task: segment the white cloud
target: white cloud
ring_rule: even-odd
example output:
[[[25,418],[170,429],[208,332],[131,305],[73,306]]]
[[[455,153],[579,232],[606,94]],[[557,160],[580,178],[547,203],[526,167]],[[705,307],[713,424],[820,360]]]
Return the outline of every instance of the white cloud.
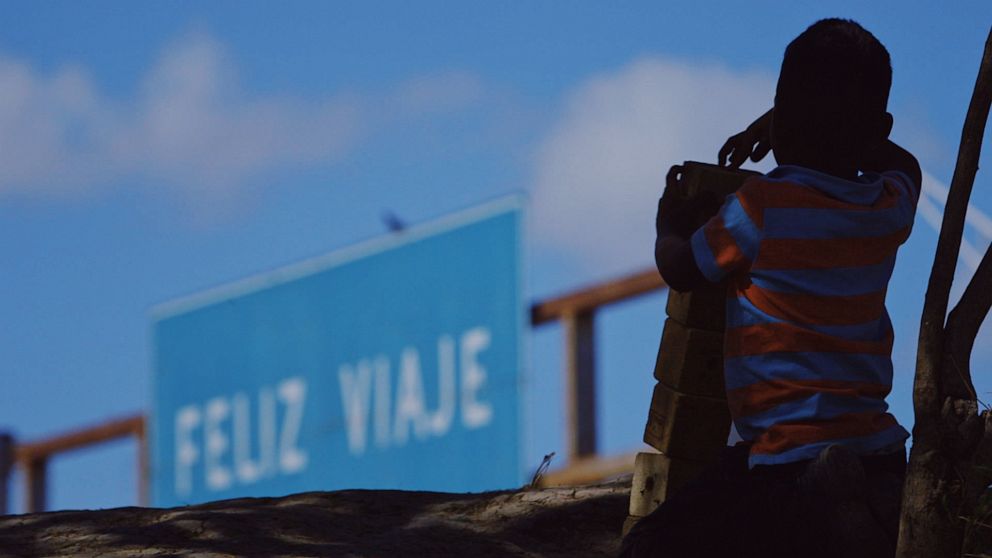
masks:
[[[251,95],[239,82],[237,69],[222,44],[203,32],[186,35],[166,47],[144,75],[133,98],[118,101],[100,91],[85,68],[67,67],[46,75],[25,63],[0,56],[0,195],[59,196],[90,192],[126,177],[147,178],[183,192],[186,196],[232,196],[251,178],[269,170],[292,166],[332,163],[347,155],[388,119],[430,111],[461,109],[480,98],[483,85],[468,73],[443,73],[416,77],[390,91],[364,95],[339,93],[310,98],[271,94]]]
[[[966,216],[965,229],[960,248],[959,259],[959,273],[961,263],[967,272],[968,277],[977,270],[982,257],[992,241],[992,219],[983,211],[972,203],[969,203]],[[919,216],[936,232],[940,230],[943,217],[944,206],[950,188],[928,172],[923,171],[923,194],[919,202],[918,211]]]
[[[534,230],[539,248],[563,251],[574,265],[600,279],[652,265],[653,222],[657,199],[663,190],[665,173],[670,165],[687,160],[715,162],[718,150],[727,137],[739,131],[770,107],[774,94],[774,76],[760,72],[736,72],[711,64],[697,64],[661,58],[649,58],[636,61],[615,72],[588,79],[569,96],[563,113],[538,152],[532,190]]]
[[[717,151],[727,137],[743,129],[752,119],[772,105],[775,77],[767,73],[733,71],[713,64],[695,64],[663,58],[649,58],[632,62],[617,71],[587,79],[568,96],[563,113],[543,143],[536,158],[535,176],[532,188],[534,225],[539,249],[561,251],[575,267],[600,279],[652,265],[653,218],[668,166],[688,159],[715,163]],[[992,239],[992,220],[980,209],[970,204],[965,238],[961,253],[962,271],[969,277]],[[933,231],[939,231],[947,185],[924,171],[924,191],[918,215]],[[774,164],[770,156],[756,168],[767,171]]]
[[[93,149],[93,144],[108,136],[109,130],[99,122],[100,108],[88,76],[78,68],[64,68],[46,81],[40,80],[29,67],[16,61],[0,58],[0,192],[27,186],[40,176],[48,176],[55,180],[62,180],[70,173],[85,176],[91,172],[83,162],[84,153]]]

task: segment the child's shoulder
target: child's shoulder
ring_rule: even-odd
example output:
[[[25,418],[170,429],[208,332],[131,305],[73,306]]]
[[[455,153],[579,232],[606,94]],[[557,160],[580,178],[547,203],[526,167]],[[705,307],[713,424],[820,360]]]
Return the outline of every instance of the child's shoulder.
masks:
[[[793,204],[797,207],[822,205],[833,208],[837,204],[873,205],[883,195],[905,196],[915,201],[919,189],[914,186],[913,179],[903,172],[894,170],[880,173],[864,173],[854,180],[843,178],[812,169],[794,165],[781,165],[763,175],[748,178],[738,192],[739,196],[759,205],[767,205],[784,208]]]

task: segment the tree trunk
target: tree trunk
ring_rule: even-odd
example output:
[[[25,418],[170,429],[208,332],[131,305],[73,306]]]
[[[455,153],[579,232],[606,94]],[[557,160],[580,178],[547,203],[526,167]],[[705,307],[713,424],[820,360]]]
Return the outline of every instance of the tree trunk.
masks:
[[[897,555],[901,558],[943,558],[960,556],[967,518],[989,480],[983,461],[992,443],[992,428],[988,427],[988,413],[980,417],[969,369],[969,360],[975,336],[992,303],[992,255],[987,254],[961,300],[945,324],[950,292],[958,257],[968,203],[977,170],[982,140],[992,98],[992,35],[990,31],[965,123],[926,296],[921,324],[914,389],[915,426],[904,493]]]

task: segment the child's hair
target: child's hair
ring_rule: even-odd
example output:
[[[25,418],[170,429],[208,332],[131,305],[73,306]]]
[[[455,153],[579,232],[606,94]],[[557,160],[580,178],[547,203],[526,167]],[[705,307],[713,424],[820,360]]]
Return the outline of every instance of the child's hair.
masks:
[[[776,128],[783,141],[805,151],[816,151],[835,160],[852,160],[858,158],[864,147],[865,135],[876,129],[885,115],[892,74],[889,54],[883,45],[869,32],[854,21],[836,18],[820,20],[812,25],[789,44],[785,52],[776,91],[775,112]]]

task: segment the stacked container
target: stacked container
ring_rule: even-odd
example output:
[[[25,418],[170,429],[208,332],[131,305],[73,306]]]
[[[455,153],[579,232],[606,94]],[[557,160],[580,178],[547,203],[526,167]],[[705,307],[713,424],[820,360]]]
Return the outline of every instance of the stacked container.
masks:
[[[639,453],[636,458],[629,514],[624,533],[638,520],[652,511],[675,491],[699,473],[702,468],[715,460],[728,438],[731,421],[726,398],[723,375],[723,346],[727,289],[720,284],[684,293],[669,290],[667,314],[654,371],[655,385],[643,440],[662,453]],[[733,170],[703,163],[686,162],[677,185],[677,195],[689,199],[711,192],[721,200],[735,191],[754,172]],[[700,214],[698,221],[702,224],[709,216]]]

